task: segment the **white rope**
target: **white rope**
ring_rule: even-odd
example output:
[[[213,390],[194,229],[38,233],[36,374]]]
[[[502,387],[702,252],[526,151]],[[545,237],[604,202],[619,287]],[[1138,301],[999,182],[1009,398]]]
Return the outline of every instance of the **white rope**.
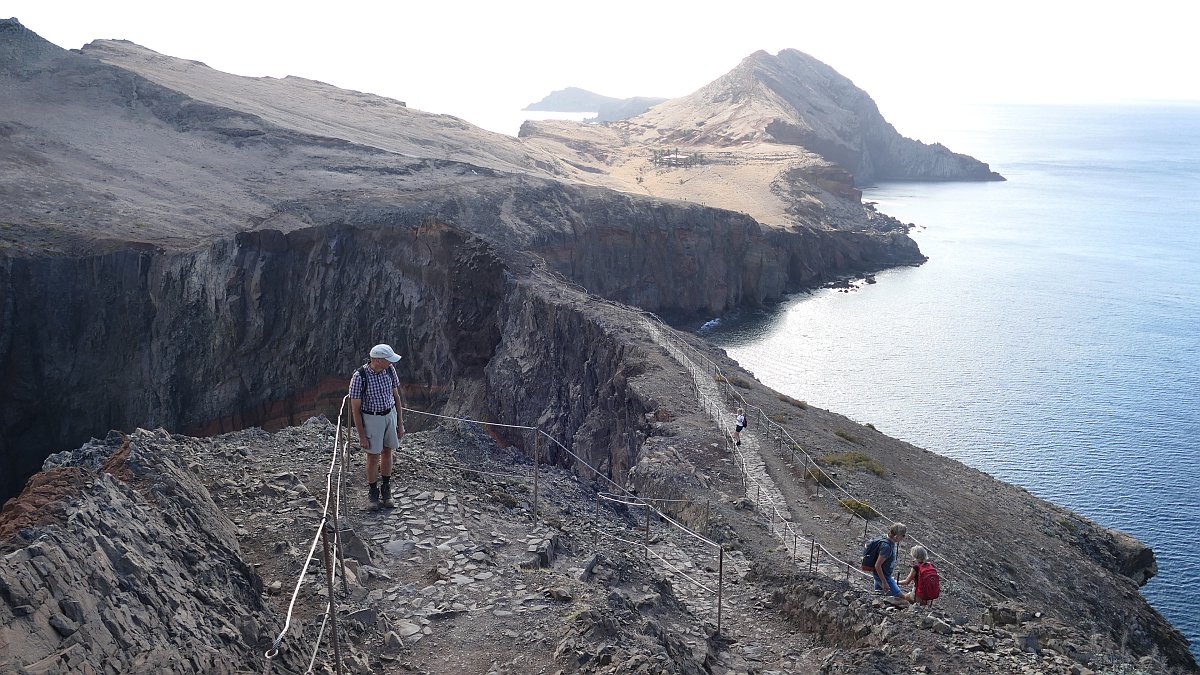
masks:
[[[300,573],[290,600],[284,626],[273,642],[272,647],[265,654],[266,658],[271,659],[278,654],[280,644],[290,628],[295,604],[309,566],[313,559],[315,551],[323,530],[328,520],[330,499],[332,495],[332,479],[335,465],[339,462],[337,450],[341,431],[341,421],[345,414],[349,395],[343,397],[335,433],[333,458],[327,476],[327,482],[326,497],[321,519],[319,523],[307,557]]]
[[[686,350],[697,357],[708,367],[716,373],[715,379],[719,377],[721,382],[726,385],[726,393],[741,403],[744,408],[759,411],[762,420],[766,420],[768,429],[777,427],[781,438],[786,437],[792,449],[797,451],[820,472],[826,481],[847,498],[866,504],[870,503],[858,499],[832,477],[826,469],[797,442],[785,428],[771,420],[764,410],[748,401],[734,389],[720,367],[686,342],[676,339],[681,346],[676,344],[676,348]],[[913,535],[911,538],[914,543],[924,546],[930,553],[946,563],[950,567],[969,578],[998,597],[1006,597],[982,580],[951,561],[948,557],[942,555],[930,545],[925,544]],[[668,329],[656,315],[636,309],[648,320],[651,320]],[[873,506],[871,507],[884,521],[897,521]],[[818,542],[819,546],[835,559],[838,559]],[[694,380],[699,378],[693,370]],[[751,477],[751,481],[757,483]]]

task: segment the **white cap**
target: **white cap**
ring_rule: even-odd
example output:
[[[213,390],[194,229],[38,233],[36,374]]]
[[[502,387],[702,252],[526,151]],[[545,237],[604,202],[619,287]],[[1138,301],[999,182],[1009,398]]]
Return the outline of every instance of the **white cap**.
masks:
[[[400,360],[401,360],[401,356],[395,353],[393,349],[388,344],[379,344],[370,349],[369,356],[372,358],[383,358],[394,364]]]

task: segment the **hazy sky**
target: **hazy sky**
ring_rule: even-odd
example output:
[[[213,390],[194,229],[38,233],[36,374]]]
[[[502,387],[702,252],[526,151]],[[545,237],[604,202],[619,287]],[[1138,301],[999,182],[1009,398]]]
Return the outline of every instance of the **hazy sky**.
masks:
[[[902,132],[926,111],[947,104],[979,102],[1043,102],[1062,103],[1200,99],[1200,49],[1194,32],[1200,23],[1200,4],[1187,0],[1143,0],[1137,3],[1010,0],[1002,3],[952,2],[741,0],[726,3],[607,0],[599,2],[546,1],[368,2],[354,0],[324,3],[210,0],[206,2],[0,0],[0,18],[13,16],[45,38],[65,48],[77,48],[96,38],[124,38],[165,54],[197,60],[224,71],[253,76],[297,75],[396,98],[425,111],[453,114],[486,127],[514,133],[505,116],[556,89],[574,85],[613,97],[685,95],[728,71],[753,51],[796,48],[824,61],[867,91]]]

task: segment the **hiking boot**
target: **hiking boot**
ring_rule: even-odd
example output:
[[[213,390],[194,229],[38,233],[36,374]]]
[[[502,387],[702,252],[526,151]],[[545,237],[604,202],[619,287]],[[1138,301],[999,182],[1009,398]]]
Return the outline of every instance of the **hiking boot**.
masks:
[[[380,496],[382,506],[386,508],[394,508],[394,503],[391,497],[390,483],[384,483],[382,486]]]
[[[378,487],[374,485],[369,485],[368,502],[368,508],[372,510],[379,508],[381,499],[380,495],[380,491]]]

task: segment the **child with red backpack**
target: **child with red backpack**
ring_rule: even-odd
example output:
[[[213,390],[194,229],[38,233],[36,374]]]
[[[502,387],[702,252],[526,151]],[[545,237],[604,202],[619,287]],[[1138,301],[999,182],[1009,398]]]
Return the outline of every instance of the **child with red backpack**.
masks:
[[[914,584],[913,590],[903,596],[911,603],[928,604],[940,596],[940,580],[937,570],[929,560],[928,552],[924,547],[919,545],[913,547],[910,552],[914,562],[907,577],[899,582],[900,585]]]

